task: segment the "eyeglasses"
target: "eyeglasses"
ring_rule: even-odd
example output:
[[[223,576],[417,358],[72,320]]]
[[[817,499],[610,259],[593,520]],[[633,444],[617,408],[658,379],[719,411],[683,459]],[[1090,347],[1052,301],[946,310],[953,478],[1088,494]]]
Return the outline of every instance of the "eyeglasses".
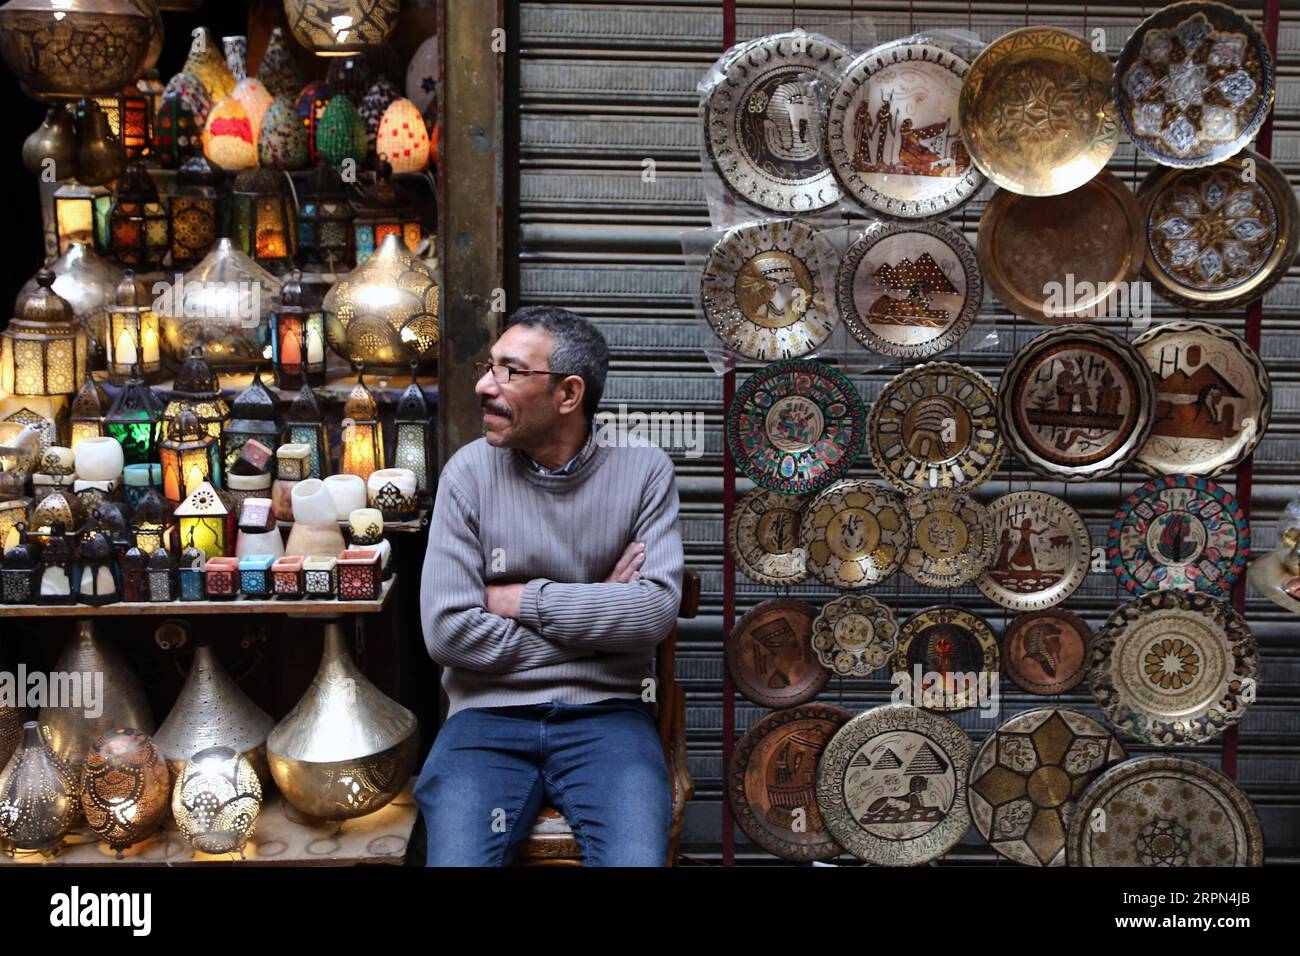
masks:
[[[507,365],[485,362],[475,362],[474,367],[479,379],[490,370],[494,381],[499,384],[505,384],[509,382],[516,376],[551,375],[567,376],[572,373],[543,370],[519,369]]]

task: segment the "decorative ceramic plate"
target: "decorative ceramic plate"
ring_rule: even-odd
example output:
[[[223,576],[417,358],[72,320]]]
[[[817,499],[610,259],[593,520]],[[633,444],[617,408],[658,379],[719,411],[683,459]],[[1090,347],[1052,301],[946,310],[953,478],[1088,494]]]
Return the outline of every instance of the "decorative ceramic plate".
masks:
[[[1260,866],[1263,861],[1263,835],[1255,812],[1247,796],[1227,777],[1200,762],[1183,757],[1151,756],[1129,759],[1103,772],[1081,795],[1075,805],[1067,840],[1068,866],[1138,866],[1161,867],[1206,866]]]
[[[912,529],[911,545],[904,562],[905,571],[920,584],[936,588],[955,588],[969,582],[985,570],[992,557],[995,540],[992,524],[987,509],[968,495],[946,490],[922,491],[908,498],[906,504]]]
[[[798,705],[813,699],[826,685],[831,675],[818,661],[810,646],[810,637],[817,608],[803,601],[778,599],[765,601],[755,606],[740,619],[726,641],[725,654],[729,674],[737,689],[749,700],[762,706],[776,709]]]
[[[798,220],[783,220],[764,224],[740,226],[728,231],[712,250],[701,278],[701,296],[704,313],[715,333],[726,346],[747,357],[765,361],[796,358],[814,351],[829,337],[837,322],[833,285],[838,256],[827,238]]]
[[[872,709],[853,718],[836,733],[824,751],[817,772],[817,800],[827,828],[842,847],[860,859],[880,865],[919,865],[942,856],[959,842],[971,826],[966,794],[972,743],[956,723],[945,717],[900,704]]]
[[[908,619],[901,630],[894,665],[894,679],[899,693],[930,710],[955,711],[984,705],[997,695],[1000,666],[997,639],[987,622],[976,614],[954,606],[937,606],[918,612]]]
[[[1185,170],[1156,167],[1146,176],[1137,194],[1143,210],[1146,273],[1161,296],[1176,304],[1195,309],[1233,310],[1261,297],[1288,273],[1300,246],[1300,208],[1285,173],[1267,159],[1246,149],[1235,157],[1209,168]]]
[[[1103,170],[1087,183],[1058,197],[1025,196],[999,189],[981,215],[977,244],[980,267],[998,300],[1016,315],[1036,323],[1054,325],[1112,315],[1127,316],[1135,306],[1128,283],[1139,276],[1147,250],[1141,208],[1132,192],[1115,175]]]
[[[989,507],[996,543],[992,564],[976,581],[977,586],[991,600],[1001,606],[1016,611],[1034,611],[1052,607],[1066,600],[1082,583],[1090,570],[1091,542],[1088,529],[1082,517],[1064,500],[1042,492],[1020,491],[999,497]]]
[[[722,65],[723,76],[710,93],[704,111],[706,148],[721,178],[739,197],[763,209],[783,213],[816,211],[835,204],[840,200],[840,191],[821,154],[820,108],[815,83],[833,87],[848,51],[836,42],[815,34],[783,33],[750,42]]]
[[[913,219],[943,215],[972,198],[986,178],[971,162],[957,125],[958,102],[968,63],[942,47],[910,40],[898,40],[879,46],[857,57],[848,66],[831,95],[826,125],[829,164],[842,189],[867,209],[890,216]]]
[[[822,664],[842,676],[867,676],[885,665],[896,650],[899,630],[895,616],[890,609],[869,595],[850,595],[842,596],[824,605],[812,625],[812,646]]]
[[[1098,773],[1128,757],[1122,746],[1104,726],[1083,714],[1063,709],[1042,709],[1025,712],[1009,719],[988,735],[977,751],[972,764],[968,796],[972,817],[977,829],[1001,856],[1030,866],[1063,866],[1066,858],[1066,836],[1075,800]]]
[[[743,497],[736,505],[728,531],[728,542],[732,556],[741,572],[758,583],[776,587],[796,585],[808,577],[804,554],[799,545],[800,516],[807,499],[756,489]]]
[[[1122,50],[1115,70],[1118,107],[1127,135],[1141,151],[1162,165],[1181,167],[1206,166],[1234,155],[1256,137],[1273,103],[1275,75],[1267,41],[1245,17],[1225,4],[1195,0],[1167,6],[1146,19],[1132,34]]]
[[[1091,629],[1085,620],[1071,612],[1058,607],[1019,614],[1013,619],[1003,635],[1003,662],[1005,672],[1018,687],[1030,693],[1042,696],[1055,696],[1072,689],[1084,679],[1091,664]]]
[[[1152,426],[1153,377],[1146,363],[1130,343],[1111,332],[1087,326],[1073,325],[1053,329],[1038,336],[1014,354],[998,386],[998,412],[1009,442],[1023,463],[1042,476],[1069,481],[1093,480],[1117,472],[1134,457],[1147,440]]]
[[[870,587],[889,577],[901,566],[907,550],[911,529],[903,503],[893,492],[862,479],[845,479],[823,491],[805,507],[801,520],[801,544],[809,570],[821,581],[833,587],[846,590]]]
[[[855,339],[868,349],[881,354],[914,359],[935,355],[955,345],[973,322],[981,303],[983,284],[975,254],[961,233],[943,222],[874,224],[852,243],[840,265],[837,278],[837,308]]]
[[[794,360],[771,363],[755,372],[738,389],[727,416],[727,440],[732,456],[742,472],[760,488],[788,495],[808,494],[821,490],[847,472],[861,452],[865,434],[866,409],[856,388],[843,374],[818,362]]]
[[[1148,744],[1161,747],[1190,746],[1210,740],[1237,722],[1258,691],[1259,663],[1255,641],[1245,621],[1227,605],[1202,594],[1179,591],[1159,591],[1134,599],[1111,614],[1095,638],[1089,684],[1105,719],[1119,731]]]
[[[1233,583],[1245,569],[1249,553],[1249,521],[1230,492],[1208,479],[1184,475],[1175,475],[1151,480],[1129,495],[1111,522],[1107,543],[1107,561],[1122,585],[1135,595],[1163,589],[1193,590],[1228,599]]]
[[[1105,54],[1093,51],[1089,40],[1072,32],[1048,27],[1028,27],[1007,33],[990,43],[974,61],[964,81],[959,102],[959,121],[963,138],[975,164],[998,186],[1025,195],[1057,195],[1077,188],[1105,167],[1118,145],[1119,127],[1114,99],[1112,64]]]
[[[905,493],[932,488],[957,488],[967,492],[986,480],[998,467],[1005,449],[996,414],[994,389],[980,373],[956,363],[937,362],[918,366],[902,373],[887,383],[872,406],[868,426],[871,456],[880,474]]]
[[[1140,450],[1134,464],[1150,475],[1185,473],[1212,476],[1232,471],[1257,447],[1271,419],[1271,383],[1267,369],[1253,349],[1233,333],[1219,326],[1200,322],[1174,322],[1151,329],[1132,343],[1153,373],[1156,400],[1151,435]]]
[[[804,861],[826,859],[843,852],[824,824],[816,796],[816,768],[825,748],[836,732],[849,720],[850,714],[838,708],[815,704],[807,704],[771,713],[755,723],[738,743],[728,770],[728,792],[733,813],[742,830],[758,845],[781,858]]]

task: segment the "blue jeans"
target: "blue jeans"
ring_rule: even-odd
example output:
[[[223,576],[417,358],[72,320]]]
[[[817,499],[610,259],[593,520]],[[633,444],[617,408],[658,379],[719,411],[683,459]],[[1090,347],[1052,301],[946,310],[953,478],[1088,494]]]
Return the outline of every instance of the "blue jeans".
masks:
[[[651,704],[632,699],[617,699],[582,705],[555,703],[511,707],[469,708],[458,712],[441,727],[414,789],[428,832],[427,866],[500,866],[508,864],[529,834],[544,802],[558,809],[570,824],[588,866],[665,866],[671,827],[671,798],[665,761]]]

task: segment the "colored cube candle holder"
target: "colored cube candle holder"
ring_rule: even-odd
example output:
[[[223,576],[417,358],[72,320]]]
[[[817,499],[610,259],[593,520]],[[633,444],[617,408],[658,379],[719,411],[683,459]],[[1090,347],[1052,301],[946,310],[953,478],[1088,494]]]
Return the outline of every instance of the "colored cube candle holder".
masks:
[[[240,560],[232,557],[218,556],[208,558],[204,570],[206,597],[211,600],[223,600],[236,598],[240,589]]]
[[[255,439],[248,439],[241,448],[232,470],[234,474],[257,474],[267,470],[275,453],[272,449]]]
[[[338,592],[340,600],[377,600],[382,591],[381,562],[380,555],[374,551],[350,550],[343,551],[337,562],[338,576]]]
[[[277,559],[272,566],[271,571],[274,596],[278,598],[299,599],[305,595],[305,559],[301,556],[285,556]]]
[[[336,596],[337,584],[337,558],[333,556],[310,556],[304,559],[304,593],[309,599],[324,600],[332,599]]]
[[[271,594],[271,569],[276,557],[268,554],[245,555],[238,563],[241,591],[249,597],[265,598]]]

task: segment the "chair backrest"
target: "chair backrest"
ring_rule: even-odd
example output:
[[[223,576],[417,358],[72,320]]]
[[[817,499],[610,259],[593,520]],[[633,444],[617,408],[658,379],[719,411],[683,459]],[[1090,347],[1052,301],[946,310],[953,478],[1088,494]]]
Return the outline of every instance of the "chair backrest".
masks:
[[[676,706],[675,661],[677,637],[677,626],[671,632],[657,648],[656,661],[658,713],[658,723],[662,745],[667,749],[672,738],[672,728]],[[688,567],[684,572],[680,606],[678,618],[693,619],[698,612],[701,584],[699,573]]]

